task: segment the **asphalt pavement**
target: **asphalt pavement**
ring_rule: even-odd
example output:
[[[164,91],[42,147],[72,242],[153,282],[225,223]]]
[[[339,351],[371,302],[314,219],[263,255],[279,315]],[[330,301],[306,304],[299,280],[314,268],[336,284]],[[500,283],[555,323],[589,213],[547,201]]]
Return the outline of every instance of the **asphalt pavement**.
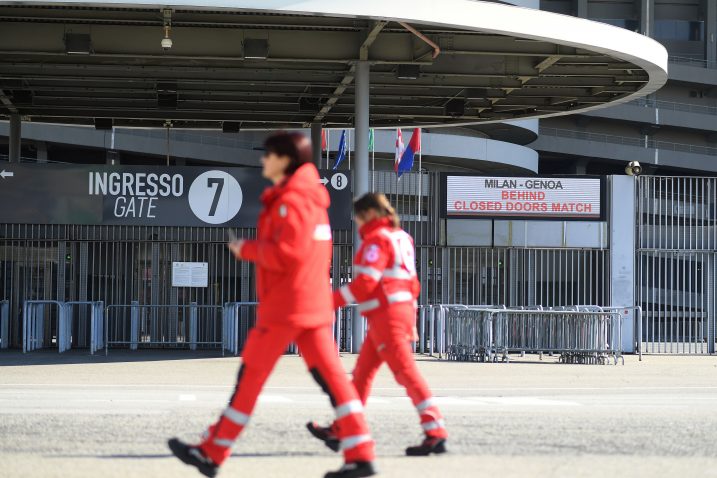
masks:
[[[418,362],[446,416],[450,453],[440,457],[406,458],[403,449],[421,440],[416,412],[385,366],[379,375],[366,413],[377,444],[377,466],[384,477],[612,477],[717,477],[717,357],[646,357],[642,363],[630,355],[624,365],[564,365],[550,358],[516,360],[509,364],[452,363],[417,355]],[[90,356],[80,350],[61,355],[46,350],[25,355],[12,351],[0,353],[0,477],[157,477],[196,477],[200,475],[170,456],[164,442],[173,435],[193,441],[227,404],[240,360],[211,353],[179,352],[111,352],[110,356]],[[297,356],[284,356],[261,396],[252,421],[234,453],[221,472],[220,477],[318,477],[341,464],[341,458],[308,435],[303,426],[307,420],[329,421],[332,414],[328,400],[320,391]],[[356,356],[346,355],[343,362],[349,371]]]

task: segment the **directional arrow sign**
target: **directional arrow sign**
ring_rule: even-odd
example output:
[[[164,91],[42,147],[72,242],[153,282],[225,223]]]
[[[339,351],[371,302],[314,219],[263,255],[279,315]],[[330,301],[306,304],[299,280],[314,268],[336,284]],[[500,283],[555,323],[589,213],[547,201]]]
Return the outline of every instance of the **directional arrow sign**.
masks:
[[[4,170],[3,169],[0,173],[0,178],[1,176],[3,180],[4,179],[8,177],[13,177],[15,173],[11,172],[7,172]]]
[[[322,177],[320,180],[321,184],[322,183],[325,187],[328,182],[329,184],[329,179],[325,178],[327,177]]]

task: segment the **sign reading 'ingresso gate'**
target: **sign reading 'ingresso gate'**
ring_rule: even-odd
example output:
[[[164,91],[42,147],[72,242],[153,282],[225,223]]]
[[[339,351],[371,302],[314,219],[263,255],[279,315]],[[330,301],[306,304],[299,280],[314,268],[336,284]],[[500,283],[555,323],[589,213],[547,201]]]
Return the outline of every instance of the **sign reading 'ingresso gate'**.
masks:
[[[6,164],[0,167],[0,223],[107,225],[255,227],[261,207],[260,195],[268,183],[255,168],[154,167],[148,166],[106,166]],[[352,197],[349,175],[336,172],[320,171],[323,183],[329,191],[331,198],[330,218],[333,229],[348,229],[352,226],[350,214]]]
[[[491,218],[581,220],[603,220],[602,202],[604,191],[603,182],[600,177],[490,177],[444,174],[444,213],[446,217],[463,218]]]

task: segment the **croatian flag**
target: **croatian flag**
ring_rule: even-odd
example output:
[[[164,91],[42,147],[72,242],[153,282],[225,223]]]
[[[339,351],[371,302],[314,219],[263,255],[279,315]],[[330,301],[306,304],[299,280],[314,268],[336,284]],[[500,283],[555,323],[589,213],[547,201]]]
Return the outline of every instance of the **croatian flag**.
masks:
[[[399,166],[400,162],[405,150],[405,147],[403,142],[401,129],[399,128],[397,131],[396,141],[395,148],[394,170],[400,177],[399,170]]]
[[[337,157],[334,165],[332,169],[336,170],[342,162],[343,162],[347,155],[346,132],[346,130],[343,130],[341,135],[339,144],[338,148]]]
[[[416,154],[420,153],[421,145],[421,137],[420,128],[415,128],[407,148],[402,153],[400,160],[396,161],[394,167],[399,179],[403,173],[411,170],[414,162],[414,158]],[[397,156],[398,154],[398,145],[397,147]],[[403,146],[402,141],[400,146]]]

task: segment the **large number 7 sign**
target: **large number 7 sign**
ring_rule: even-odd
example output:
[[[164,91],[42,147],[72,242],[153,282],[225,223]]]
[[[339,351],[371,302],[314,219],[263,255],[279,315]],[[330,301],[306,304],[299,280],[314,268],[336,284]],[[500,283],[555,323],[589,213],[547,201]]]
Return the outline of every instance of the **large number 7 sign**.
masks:
[[[193,181],[189,191],[188,197],[190,208],[197,218],[208,224],[223,224],[234,218],[240,210],[243,199],[242,190],[238,182],[232,175],[223,171],[213,170],[201,174]]]
[[[224,188],[225,181],[224,178],[207,178],[207,186],[210,188],[214,186],[217,186],[215,190],[214,197],[209,210],[209,216],[213,217],[216,213],[218,203]]]

